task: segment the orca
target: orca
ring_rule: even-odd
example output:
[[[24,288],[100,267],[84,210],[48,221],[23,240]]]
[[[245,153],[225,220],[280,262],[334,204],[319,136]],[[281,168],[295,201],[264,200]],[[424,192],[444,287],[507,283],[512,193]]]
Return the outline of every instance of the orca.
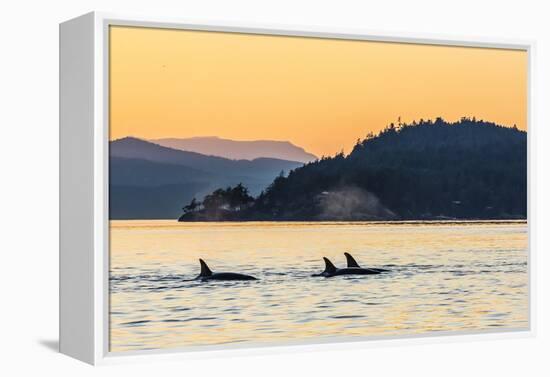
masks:
[[[347,262],[347,267],[350,268],[361,268],[359,265],[353,257],[353,256],[346,252],[344,254],[346,258]],[[387,272],[390,270],[379,268],[370,268],[368,269],[380,272]]]
[[[216,273],[212,272],[206,263],[201,259],[199,259],[201,267],[200,273],[196,279],[201,281],[216,280],[230,281],[245,280],[258,280],[254,277],[249,275],[237,273],[229,272],[220,272]]]
[[[325,265],[325,269],[322,273],[318,274],[314,274],[313,276],[321,276],[329,278],[329,277],[345,275],[374,275],[382,273],[374,269],[356,267],[336,268],[332,262],[328,258],[324,257]]]

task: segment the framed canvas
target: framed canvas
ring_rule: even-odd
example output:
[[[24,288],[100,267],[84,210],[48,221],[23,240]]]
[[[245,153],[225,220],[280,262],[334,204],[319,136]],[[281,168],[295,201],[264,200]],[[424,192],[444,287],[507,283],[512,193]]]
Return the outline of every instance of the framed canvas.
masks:
[[[60,352],[92,364],[142,359],[307,349],[379,345],[388,342],[414,342],[533,335],[533,251],[530,245],[530,176],[533,42],[388,34],[360,31],[262,25],[218,24],[91,13],[60,24]]]

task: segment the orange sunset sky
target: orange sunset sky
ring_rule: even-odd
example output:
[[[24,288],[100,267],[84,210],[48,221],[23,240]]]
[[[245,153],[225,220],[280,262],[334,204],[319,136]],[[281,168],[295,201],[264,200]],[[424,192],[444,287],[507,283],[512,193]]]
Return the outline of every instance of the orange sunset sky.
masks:
[[[405,122],[421,119],[433,119],[438,116],[453,121],[465,116],[488,120],[501,124],[526,129],[527,117],[527,53],[523,51],[294,37],[111,26],[110,34],[110,139],[132,136],[148,139],[168,137],[216,136],[238,140],[287,140],[318,156],[331,155],[342,150],[349,152],[357,139],[378,131],[399,117]]]

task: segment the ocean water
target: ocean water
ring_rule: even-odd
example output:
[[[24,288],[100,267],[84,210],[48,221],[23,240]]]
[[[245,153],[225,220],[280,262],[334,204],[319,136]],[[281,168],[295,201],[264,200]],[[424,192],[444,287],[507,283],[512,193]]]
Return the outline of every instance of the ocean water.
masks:
[[[457,222],[363,223],[283,223],[279,222],[235,223],[178,223],[172,220],[110,221],[110,348],[112,352],[251,342],[255,344],[332,338],[424,334],[441,331],[466,332],[494,329],[518,329],[528,327],[527,222]],[[323,256],[329,257],[337,267],[345,267],[344,251],[350,252],[362,267],[381,267],[391,269],[389,273],[367,276],[311,277],[324,269]],[[200,272],[198,258],[203,258],[214,272],[239,272],[254,275],[258,281],[218,281],[204,282],[193,280]]]

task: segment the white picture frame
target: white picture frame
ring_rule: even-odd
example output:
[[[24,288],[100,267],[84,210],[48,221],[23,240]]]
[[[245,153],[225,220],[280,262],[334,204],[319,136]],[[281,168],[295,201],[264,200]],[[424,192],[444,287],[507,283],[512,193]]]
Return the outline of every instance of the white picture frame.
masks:
[[[155,17],[142,17],[92,12],[60,24],[60,352],[93,365],[133,361],[142,361],[162,359],[177,359],[242,354],[255,354],[273,352],[294,352],[300,350],[345,349],[363,347],[430,342],[468,341],[489,337],[493,339],[535,336],[534,272],[535,252],[533,242],[533,193],[532,180],[534,145],[531,141],[537,131],[532,121],[533,107],[533,55],[535,51],[534,41],[441,36],[412,33],[394,33],[281,25],[261,25],[226,22],[216,23]],[[528,121],[528,209],[529,245],[528,262],[529,284],[529,326],[527,330],[452,334],[442,333],[408,337],[366,337],[362,339],[335,339],[323,345],[316,340],[291,342],[287,344],[210,346],[165,350],[110,353],[108,345],[109,272],[108,177],[108,58],[109,50],[108,29],[112,25],[178,29],[342,39],[524,50],[528,55],[529,66]]]

